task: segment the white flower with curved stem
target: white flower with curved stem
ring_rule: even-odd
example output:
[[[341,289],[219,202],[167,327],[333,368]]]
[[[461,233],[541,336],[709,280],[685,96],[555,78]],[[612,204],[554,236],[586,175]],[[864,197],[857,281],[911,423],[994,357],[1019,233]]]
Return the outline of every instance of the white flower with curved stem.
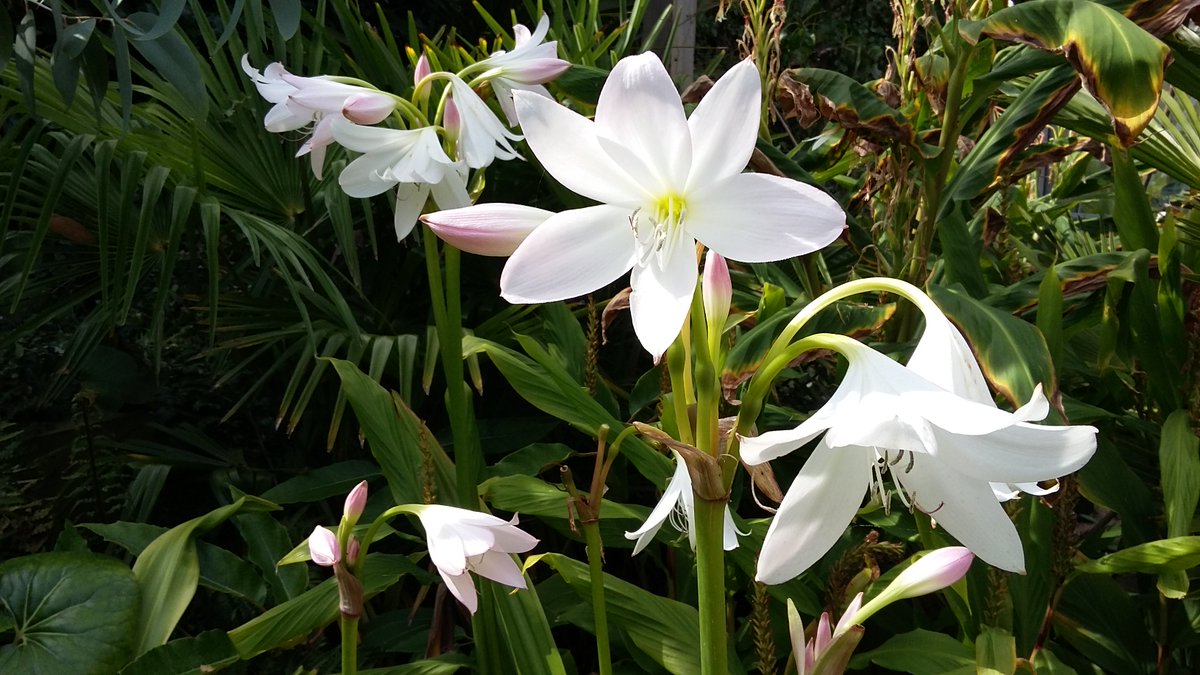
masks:
[[[521,140],[521,136],[508,131],[488,106],[470,86],[456,75],[447,74],[450,92],[446,100],[446,132],[457,141],[457,154],[469,167],[475,169],[487,167],[496,159],[508,160],[520,157],[510,142]],[[455,124],[449,122],[453,105]]]
[[[695,497],[692,487],[691,478],[684,460],[678,451],[672,450],[676,459],[676,468],[660,500],[639,530],[624,533],[627,539],[636,540],[633,556],[639,554],[653,539],[663,524],[669,520],[679,531],[686,531],[692,550],[696,548],[696,534],[692,516]],[[725,550],[732,550],[738,547],[737,535],[742,533],[738,531],[727,505],[724,512],[723,545]]]
[[[532,35],[526,26],[519,24],[513,26],[515,48],[511,51],[500,50],[472,66],[470,70],[481,69],[485,71],[478,77],[489,82],[511,126],[517,123],[516,109],[513,100],[513,91],[518,90],[530,92],[549,98],[549,92],[541,85],[554,79],[570,68],[571,63],[557,57],[557,41],[544,42],[549,30],[549,17],[543,13]]]
[[[537,227],[514,252],[501,276],[501,294],[512,303],[552,302],[584,295],[609,284],[631,270],[631,311],[635,331],[644,347],[657,359],[676,338],[688,313],[697,278],[696,241],[732,260],[763,263],[812,252],[832,242],[844,227],[844,214],[836,202],[822,191],[793,180],[765,174],[742,173],[754,149],[759,125],[760,80],[752,61],[740,62],[719,80],[687,119],[676,89],[658,57],[649,53],[620,60],[609,76],[599,98],[594,122],[551,100],[526,92],[514,91],[517,114],[529,146],[547,171],[568,189],[602,204],[558,213]]]
[[[275,106],[263,117],[266,130],[277,133],[296,130],[316,122],[310,136],[297,152],[297,157],[310,153],[313,172],[320,179],[326,148],[332,141],[331,125],[334,119],[344,118],[359,124],[375,124],[387,118],[395,108],[396,103],[391,95],[370,88],[339,82],[327,76],[304,77],[291,74],[279,63],[271,63],[261,72],[251,66],[247,55],[243,55],[242,68],[254,82],[261,96]]]
[[[993,494],[990,482],[1023,483],[1059,477],[1081,468],[1096,450],[1095,428],[1083,426],[1042,426],[1028,423],[1046,416],[1049,407],[1039,387],[1030,402],[1013,413],[959,395],[935,382],[962,375],[961,353],[948,332],[928,328],[907,368],[854,339],[836,335],[817,335],[804,339],[816,347],[832,349],[846,357],[849,365],[844,379],[828,402],[797,428],[741,438],[742,460],[756,465],[790,452],[821,435],[817,446],[788,491],[769,528],[759,560],[757,579],[766,583],[781,583],[805,571],[830,548],[859,509],[868,488],[887,499],[882,474],[890,472],[903,503],[928,514],[985,562],[1010,571],[1024,572],[1023,551],[1017,531]]]
[[[374,196],[397,186],[395,221],[396,237],[401,240],[411,231],[431,194],[440,209],[460,208],[470,203],[466,187],[466,167],[447,156],[435,127],[404,130],[356,125],[344,119],[335,119],[332,125],[333,137],[344,147],[363,154],[348,164],[339,176],[339,183],[348,196],[362,198]]]
[[[524,589],[526,585],[521,569],[513,559],[511,554],[528,552],[538,543],[537,539],[516,527],[518,520],[515,514],[510,522],[491,515],[445,505],[416,505],[405,508],[417,515],[425,529],[430,557],[451,593],[473,614],[477,608],[477,592],[470,574],[475,573],[507,586]]]

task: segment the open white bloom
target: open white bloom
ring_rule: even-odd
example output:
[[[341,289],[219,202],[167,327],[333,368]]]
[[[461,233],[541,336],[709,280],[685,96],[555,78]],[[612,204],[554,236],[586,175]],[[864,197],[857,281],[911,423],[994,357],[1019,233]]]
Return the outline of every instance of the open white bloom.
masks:
[[[357,125],[343,119],[333,119],[332,136],[344,147],[363,154],[348,164],[339,176],[339,184],[349,196],[363,198],[374,196],[396,186],[397,190],[395,221],[397,238],[402,239],[412,230],[431,192],[440,209],[460,208],[470,203],[466,188],[466,167],[449,157],[442,147],[440,138],[433,127],[405,130]]]
[[[677,451],[673,450],[676,460],[676,468],[660,500],[648,517],[642,527],[635,531],[624,533],[627,539],[636,540],[633,556],[639,554],[655,536],[663,524],[669,519],[676,528],[687,532],[690,544],[694,551],[696,544],[696,535],[692,516],[695,498],[689,473],[685,462]],[[724,514],[723,540],[724,550],[732,550],[738,547],[737,535],[742,534],[737,529],[727,505]]]
[[[473,89],[456,75],[447,74],[451,92],[447,102],[447,120],[451,109],[455,110],[456,121],[453,125],[447,121],[447,131],[457,138],[457,154],[471,168],[479,169],[488,166],[496,159],[507,160],[520,157],[510,142],[521,140],[520,136],[509,131]]]
[[[609,284],[632,269],[630,307],[635,331],[644,347],[658,358],[677,336],[688,313],[697,277],[696,241],[730,259],[747,262],[774,261],[811,252],[831,243],[844,227],[844,214],[836,202],[822,191],[794,180],[764,174],[742,173],[754,149],[759,125],[760,80],[752,61],[738,63],[715,84],[688,119],[673,83],[656,55],[649,53],[622,59],[611,72],[600,95],[594,122],[541,95],[514,91],[517,114],[529,146],[547,171],[566,187],[601,204],[555,214],[529,234],[506,264],[501,279],[502,296],[514,303],[550,302],[580,296]]]
[[[557,41],[543,42],[549,31],[549,17],[543,13],[532,35],[526,26],[519,24],[514,26],[515,48],[511,51],[498,50],[475,66],[485,69],[480,77],[488,79],[495,95],[506,115],[510,126],[517,123],[516,111],[513,101],[513,90],[528,91],[549,98],[549,94],[542,84],[556,78],[570,67],[570,63],[557,57]]]
[[[310,136],[297,152],[297,156],[310,153],[314,173],[320,178],[326,147],[332,142],[331,125],[334,120],[342,117],[360,124],[375,124],[387,118],[396,106],[390,95],[368,88],[335,81],[327,76],[303,77],[291,74],[279,63],[271,63],[261,72],[251,66],[247,54],[242,57],[242,68],[254,82],[261,96],[275,105],[264,117],[264,126],[269,131],[277,133],[295,130],[316,123]]]
[[[523,574],[511,554],[527,552],[538,543],[537,539],[516,527],[518,520],[516,516],[510,521],[486,514],[444,505],[425,505],[411,507],[421,521],[426,531],[429,554],[451,593],[473,614],[477,608],[477,593],[470,573],[475,573],[508,586],[524,589],[526,585]]]
[[[931,321],[907,367],[848,337],[832,335],[813,336],[817,341],[847,357],[849,366],[844,379],[828,402],[797,428],[741,439],[742,460],[757,465],[787,453],[824,434],[788,491],[769,529],[759,559],[757,578],[766,583],[780,583],[801,574],[829,549],[855,515],[869,487],[886,501],[883,473],[891,474],[902,502],[929,515],[984,561],[1009,571],[1024,572],[1023,551],[1017,531],[995,497],[990,483],[1027,483],[1059,477],[1081,468],[1094,454],[1096,429],[1086,426],[1045,426],[1028,423],[1045,417],[1049,407],[1039,387],[1030,402],[1012,414],[954,392],[942,383],[973,382],[966,360],[975,363],[961,336],[947,320],[944,326]]]
[[[316,526],[308,539],[308,544],[311,560],[319,566],[332,567],[341,561],[341,553],[336,534],[330,529],[320,526]]]

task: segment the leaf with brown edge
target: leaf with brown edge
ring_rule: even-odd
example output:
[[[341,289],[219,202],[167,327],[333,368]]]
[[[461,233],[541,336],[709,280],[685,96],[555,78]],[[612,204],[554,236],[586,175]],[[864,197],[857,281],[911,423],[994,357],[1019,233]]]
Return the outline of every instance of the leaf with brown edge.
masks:
[[[965,26],[963,30],[968,39],[989,38],[1026,44],[1039,49],[1063,54],[1076,70],[1084,86],[1109,112],[1119,142],[1128,148],[1149,123],[1158,105],[1162,87],[1164,70],[1171,57],[1169,47],[1120,13],[1101,4],[1082,0],[1033,0],[998,11],[982,23]]]

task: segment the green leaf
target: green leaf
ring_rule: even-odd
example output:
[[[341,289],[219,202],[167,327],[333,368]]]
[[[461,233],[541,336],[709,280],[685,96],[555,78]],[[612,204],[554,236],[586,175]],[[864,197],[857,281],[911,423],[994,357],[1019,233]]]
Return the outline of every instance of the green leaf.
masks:
[[[1045,341],[1056,371],[1062,367],[1064,338],[1063,337],[1063,283],[1060,279],[1055,265],[1051,265],[1044,273],[1044,277],[1039,287],[1036,324]]]
[[[1169,537],[1179,537],[1189,534],[1200,496],[1200,441],[1193,432],[1188,411],[1178,410],[1170,414],[1163,426],[1159,450],[1159,459],[1163,494],[1167,523],[1167,533]]]
[[[352,407],[373,455],[381,468],[396,503],[422,503],[422,450],[426,451],[431,459],[437,492],[441,498],[452,501],[455,493],[453,465],[433,435],[395,393],[391,393],[362,372],[352,362],[335,359],[328,359],[341,379],[343,389]]]
[[[1089,574],[1115,574],[1136,572],[1151,573],[1186,570],[1200,565],[1200,536],[1183,536],[1149,542],[1113,553],[1077,566],[1076,571]]]
[[[149,15],[145,23],[149,24],[149,28],[141,28],[140,30],[130,31],[134,40],[147,41],[155,40],[165,35],[176,26],[186,4],[186,0],[163,0],[160,5],[159,15]]]
[[[199,562],[195,537],[216,527],[244,508],[256,510],[272,510],[278,507],[261,499],[245,496],[228,505],[216,509],[173,528],[157,538],[139,555],[133,566],[133,571],[142,592],[134,654],[139,656],[154,647],[165,644],[194,594],[199,581]]]
[[[979,360],[982,371],[994,388],[1016,408],[1030,400],[1035,386],[1041,384],[1049,397],[1058,389],[1053,365],[1044,340],[1035,326],[954,290],[933,285],[929,290],[933,299],[964,333]]]
[[[605,573],[604,583],[609,624],[626,632],[639,649],[668,671],[677,675],[693,675],[700,672],[699,617],[696,609],[688,605],[652,594],[648,591]],[[558,554],[537,555],[529,560],[544,562],[554,568],[583,601],[590,605],[591,594],[590,575],[586,564]]]
[[[1153,640],[1143,621],[1143,615],[1123,588],[1111,579],[1101,576],[1084,575],[1074,577],[1064,586],[1060,601],[1052,618],[1056,633],[1086,658],[1105,672],[1120,673],[1145,673],[1144,664],[1154,662],[1156,649]]]
[[[1150,121],[1158,105],[1165,67],[1170,55],[1169,47],[1114,10],[1089,0],[1032,0],[998,11],[983,22],[969,27],[977,36],[1023,43],[1045,50],[1062,53],[1078,72],[1085,86],[1109,111],[1120,143],[1128,148]]]
[[[957,640],[947,635],[921,629],[893,636],[876,649],[856,655],[850,662],[851,669],[862,669],[872,664],[888,670],[924,675],[930,673],[975,672],[975,659],[972,650]]]
[[[219,630],[210,630],[193,637],[180,638],[155,648],[138,658],[120,671],[120,675],[206,675],[238,662],[241,658],[226,632]]]
[[[1127,150],[1114,148],[1112,154],[1112,174],[1114,186],[1114,207],[1112,216],[1117,228],[1123,247],[1127,250],[1148,249],[1155,252],[1158,247],[1158,231],[1146,189]]]
[[[404,665],[381,668],[375,668],[358,671],[359,675],[449,675],[469,666],[473,663],[461,654],[451,653],[437,658],[414,661]]]
[[[269,650],[298,643],[307,635],[336,620],[338,616],[338,591],[336,581],[331,575],[326,580],[293,599],[276,606],[246,623],[228,632],[229,637],[243,660],[248,660]],[[369,598],[388,588],[405,575],[423,572],[405,556],[369,553],[364,561],[362,577],[365,598]]]
[[[134,641],[134,630],[138,608],[138,586],[129,569],[117,560],[91,553],[53,552],[11,559],[0,565],[0,622],[10,624],[18,636],[14,643],[0,646],[0,673],[71,673],[75,675],[107,675],[116,671],[128,661]]]
[[[209,100],[196,52],[175,28],[154,39],[139,38],[135,33],[133,45],[164,80],[176,88],[182,96],[187,108],[178,112],[196,121],[206,117]],[[147,31],[156,17],[151,14],[140,12],[129,16],[129,22]]]
[[[1014,637],[1005,631],[989,626],[984,626],[976,642],[976,658],[977,672],[981,675],[1012,675],[1016,669],[1016,646]]]
[[[291,39],[296,33],[299,27],[302,6],[300,0],[270,0],[271,12],[275,19],[276,25],[281,37],[285,40]]]
[[[262,498],[281,505],[319,501],[348,493],[353,487],[363,480],[375,478],[381,475],[379,468],[376,464],[362,460],[349,460],[317,468],[278,484],[262,494]]]

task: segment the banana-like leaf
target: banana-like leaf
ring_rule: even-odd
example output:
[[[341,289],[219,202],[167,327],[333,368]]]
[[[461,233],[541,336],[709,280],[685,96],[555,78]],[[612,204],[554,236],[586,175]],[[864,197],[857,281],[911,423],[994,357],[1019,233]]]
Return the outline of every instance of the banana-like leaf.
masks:
[[[1159,450],[1159,458],[1168,534],[1171,538],[1189,534],[1200,496],[1200,440],[1192,430],[1186,410],[1177,410],[1168,417],[1163,427]]]
[[[1146,573],[1188,570],[1200,566],[1200,536],[1183,536],[1149,542],[1122,550],[1075,567],[1077,572],[1089,574],[1116,574],[1137,572]]]
[[[1171,48],[1116,11],[1090,0],[1033,0],[1000,10],[982,22],[964,26],[964,32],[969,39],[990,38],[1027,44],[1043,50],[1062,53],[1079,73],[1084,85],[1109,111],[1119,143],[1128,148],[1150,121],[1158,105],[1166,66],[1170,59]]]
[[[913,673],[975,673],[975,661],[967,647],[951,636],[918,628],[912,631],[894,636],[875,649],[855,655],[850,662],[851,669],[862,669],[871,664],[890,671]]]
[[[877,94],[852,78],[834,71],[817,68],[800,68],[788,70],[781,75],[779,85],[785,96],[785,114],[797,117],[804,121],[814,119],[817,114],[868,139],[888,145],[897,143],[915,148],[928,158],[936,155],[938,149],[920,141],[913,125],[904,115],[884,102]]]

